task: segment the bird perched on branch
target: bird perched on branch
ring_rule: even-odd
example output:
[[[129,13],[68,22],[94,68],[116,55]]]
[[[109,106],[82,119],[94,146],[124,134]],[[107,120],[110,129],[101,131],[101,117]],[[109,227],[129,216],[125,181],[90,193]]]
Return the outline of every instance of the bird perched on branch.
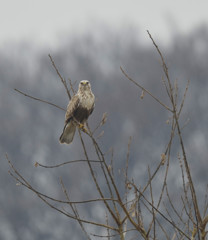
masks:
[[[91,90],[91,86],[89,81],[87,80],[82,80],[79,84],[79,88],[77,93],[73,96],[69,102],[65,116],[65,124],[62,135],[61,135],[59,140],[61,144],[62,143],[70,144],[73,140],[73,139],[76,129],[77,126],[83,130],[85,130],[84,125],[90,114],[93,112],[95,99],[94,95]]]

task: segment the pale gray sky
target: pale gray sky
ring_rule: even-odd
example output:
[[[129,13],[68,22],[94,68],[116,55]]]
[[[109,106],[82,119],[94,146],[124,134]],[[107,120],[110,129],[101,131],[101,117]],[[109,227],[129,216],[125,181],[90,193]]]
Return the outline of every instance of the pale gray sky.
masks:
[[[36,45],[55,47],[58,41],[60,44],[60,39],[65,33],[74,34],[74,30],[80,33],[92,30],[96,31],[100,23],[117,30],[130,24],[139,29],[140,34],[146,38],[146,30],[149,29],[154,36],[158,36],[156,39],[160,38],[164,43],[170,40],[172,31],[176,29],[186,34],[195,27],[203,23],[208,23],[208,16],[207,12],[208,6],[208,1],[204,0],[143,0],[75,0],[0,0],[0,27],[1,31],[0,36],[0,47],[3,47],[6,43],[27,41],[28,40]]]

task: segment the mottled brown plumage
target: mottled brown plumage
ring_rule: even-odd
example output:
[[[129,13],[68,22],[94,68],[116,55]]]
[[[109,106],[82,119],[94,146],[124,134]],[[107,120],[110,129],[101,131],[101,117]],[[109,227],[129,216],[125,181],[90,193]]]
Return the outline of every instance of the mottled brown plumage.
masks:
[[[72,142],[76,130],[76,126],[79,124],[84,124],[92,112],[94,108],[95,97],[91,90],[90,82],[86,80],[82,80],[79,85],[79,88],[77,94],[73,96],[68,105],[65,117],[65,124],[62,135],[60,137],[60,143],[64,143],[68,144]]]

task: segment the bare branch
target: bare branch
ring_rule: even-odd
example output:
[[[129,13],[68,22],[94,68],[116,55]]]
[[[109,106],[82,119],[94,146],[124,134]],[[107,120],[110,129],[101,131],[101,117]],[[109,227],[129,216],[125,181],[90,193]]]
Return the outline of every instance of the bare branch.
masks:
[[[82,230],[85,234],[85,236],[86,236],[88,240],[92,240],[91,239],[84,227],[83,223],[81,223],[83,222],[79,220],[80,218],[78,212],[78,211],[75,204],[70,203],[70,206],[75,216],[76,217],[79,224]],[[70,202],[69,196],[62,180],[61,178],[60,180],[60,184],[61,182],[62,189],[65,195],[67,200]]]
[[[91,199],[85,200],[71,201],[72,194],[60,179],[61,188],[65,196],[65,201],[54,198],[39,191],[30,184],[27,180],[14,166],[6,154],[6,158],[10,167],[9,174],[17,181],[17,185],[21,185],[33,192],[46,204],[60,213],[77,221],[85,234],[87,239],[91,240],[90,235],[93,236],[110,239],[119,236],[121,240],[125,239],[125,233],[135,231],[142,236],[139,237],[146,240],[155,239],[164,233],[166,239],[176,238],[181,240],[198,238],[200,240],[206,240],[208,219],[207,210],[208,209],[207,192],[205,196],[205,204],[203,214],[200,213],[197,198],[192,180],[181,132],[183,128],[179,123],[179,118],[183,109],[189,85],[189,80],[181,98],[177,79],[172,83],[164,57],[158,46],[149,32],[147,31],[149,36],[161,59],[163,71],[162,83],[167,93],[169,100],[170,107],[141,85],[134,80],[120,67],[121,71],[127,79],[141,89],[142,93],[140,97],[142,99],[146,93],[150,96],[172,115],[167,117],[171,123],[169,138],[162,152],[161,157],[153,171],[148,167],[148,178],[144,185],[138,187],[131,178],[129,159],[130,154],[131,136],[129,139],[126,157],[126,164],[123,170],[124,176],[118,184],[114,171],[116,171],[116,166],[114,166],[114,150],[110,156],[102,151],[102,147],[97,140],[94,133],[104,125],[107,119],[107,113],[103,114],[102,118],[92,132],[90,127],[86,121],[87,130],[78,129],[81,145],[84,155],[83,159],[73,160],[51,165],[46,165],[36,162],[35,167],[39,166],[43,168],[57,168],[69,164],[86,163],[91,176],[91,181],[94,185],[98,196]],[[177,206],[171,197],[168,192],[169,186],[168,175],[171,168],[172,150],[173,139],[176,135],[179,139],[179,142],[182,153],[182,158],[178,157],[181,170],[181,183],[183,194],[181,197],[182,205],[182,209]],[[99,221],[90,221],[81,217],[81,204],[87,207],[96,204],[103,207],[106,212],[106,217]],[[60,73],[49,53],[49,58],[65,89],[69,98],[75,94],[74,88],[74,84],[69,78],[67,83]],[[90,234],[85,230],[85,224],[89,224],[106,229],[108,235],[96,234]],[[48,104],[65,111],[65,109],[47,101],[29,95],[19,90],[15,89],[18,93],[35,100]],[[162,184],[155,189],[158,190],[156,196],[154,189],[156,182],[156,176],[163,170]],[[89,149],[83,138],[83,132],[88,136],[87,138],[91,144]],[[172,232],[170,236],[169,231],[163,222],[170,224]],[[99,168],[99,177],[95,172]],[[165,200],[168,202],[162,205],[161,203]],[[94,159],[88,157],[92,155]],[[161,234],[157,234],[160,230]],[[78,125],[80,124],[74,120]]]
[[[153,205],[152,204],[148,199],[147,201],[147,199],[142,192],[138,189],[137,188],[134,184],[132,184],[142,196],[149,205],[153,208],[168,222],[181,233],[185,236],[190,240],[191,240],[189,236],[179,228],[170,220],[162,213],[160,212],[158,208]]]
[[[87,163],[87,160],[83,159],[79,160],[73,160],[62,163],[55,165],[47,166],[49,165],[44,165],[38,162],[35,163],[36,168],[38,166],[45,168],[55,168],[66,165],[67,164],[76,163],[83,162]],[[100,163],[100,160],[89,160],[90,162],[95,163]]]
[[[172,110],[167,106],[163,103],[150,92],[135,81],[127,75],[127,74],[123,69],[121,66],[120,68],[122,72],[126,77],[126,78],[132,82],[140,88],[145,92],[147,93],[154,99],[169,111],[172,112]]]
[[[35,100],[48,104],[60,109],[64,111],[65,111],[67,110],[57,105],[44,100],[31,96],[15,88],[14,90],[21,94],[34,100]]]
[[[79,203],[83,203],[81,202],[70,202],[58,200],[50,197],[39,192],[33,188],[23,176],[19,173],[11,162],[8,157],[8,155],[6,155],[6,158],[11,168],[17,176],[16,176],[9,171],[10,175],[15,178],[17,182],[26,187],[30,190],[32,191],[42,200],[49,206],[54,209],[68,217],[82,222],[94,225],[101,227],[108,228],[112,230],[117,231],[117,229],[113,227],[105,225],[105,224],[89,221],[82,219],[77,219],[77,217],[70,214],[58,208],[53,205],[47,200],[45,199],[49,199],[53,201],[64,203],[72,204]],[[102,201],[106,201],[108,200],[102,199]],[[113,200],[111,199],[110,199],[111,201]],[[89,202],[88,199],[87,202]]]
[[[71,99],[71,95],[66,83],[65,79],[62,77],[56,66],[54,61],[53,60],[53,59],[50,54],[48,55],[54,68],[56,71],[56,72],[64,86],[66,91],[69,98],[70,99]]]
[[[147,32],[155,47],[160,56],[161,60],[162,60],[163,70],[166,76],[168,82],[169,88],[170,98],[173,109],[174,110],[172,110],[176,125],[176,127],[179,137],[181,147],[183,155],[183,158],[185,166],[186,171],[190,185],[191,194],[194,207],[195,215],[197,223],[197,228],[198,236],[200,239],[199,227],[202,223],[202,221],[200,213],[198,206],[198,203],[191,175],[190,170],[187,159],[184,145],[183,140],[181,133],[181,129],[179,124],[177,111],[176,106],[173,95],[173,90],[169,75],[168,70],[168,68],[164,60],[164,58],[158,46],[157,45],[148,30]],[[182,100],[181,108],[182,110],[183,105],[183,101]],[[185,90],[185,94],[183,95],[186,95],[186,90]],[[187,87],[186,89],[188,89],[188,85]]]

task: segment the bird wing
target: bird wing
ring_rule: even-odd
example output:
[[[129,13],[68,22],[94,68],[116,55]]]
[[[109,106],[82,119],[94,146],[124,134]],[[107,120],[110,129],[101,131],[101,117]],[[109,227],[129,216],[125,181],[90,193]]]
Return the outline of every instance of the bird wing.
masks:
[[[79,96],[78,95],[74,95],[71,99],[67,107],[67,110],[65,116],[65,123],[69,122],[69,121],[73,116],[74,113],[78,107],[80,102]]]
[[[94,109],[95,105],[95,103],[94,103],[91,109],[90,110],[89,116],[90,115],[91,115]]]

